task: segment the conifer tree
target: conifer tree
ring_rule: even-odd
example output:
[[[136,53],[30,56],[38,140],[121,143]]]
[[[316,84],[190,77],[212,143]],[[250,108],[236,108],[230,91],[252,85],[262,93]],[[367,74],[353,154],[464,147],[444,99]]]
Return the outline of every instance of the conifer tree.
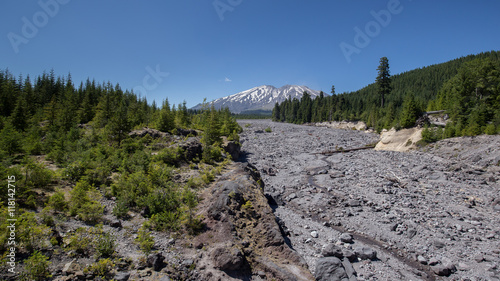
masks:
[[[378,94],[380,95],[381,101],[381,107],[384,107],[385,98],[391,91],[392,90],[391,85],[391,80],[389,68],[389,62],[387,57],[383,57],[380,59],[380,63],[377,69],[378,73],[376,79]]]
[[[175,128],[175,116],[172,114],[170,106],[170,105],[167,98],[163,103],[162,109],[160,110],[159,114],[159,118],[157,122],[157,129],[163,132],[169,132]]]
[[[406,96],[404,103],[400,119],[400,123],[401,127],[406,128],[408,128],[414,126],[419,114],[418,108],[413,93],[411,93]]]

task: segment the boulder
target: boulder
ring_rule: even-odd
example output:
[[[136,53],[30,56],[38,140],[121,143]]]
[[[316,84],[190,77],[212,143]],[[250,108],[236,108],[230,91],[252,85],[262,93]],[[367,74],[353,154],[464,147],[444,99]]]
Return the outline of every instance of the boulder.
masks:
[[[231,155],[232,159],[235,160],[239,159],[240,152],[241,148],[241,146],[238,142],[234,141],[226,141],[222,146],[223,149],[230,155]]]
[[[317,281],[333,281],[337,280],[339,281],[349,278],[342,264],[341,260],[336,257],[324,257],[317,260],[316,267],[315,277]]]
[[[198,139],[194,138],[192,138],[192,139],[188,141],[180,146],[184,151],[184,153],[186,160],[191,161],[195,158],[201,158],[202,152],[202,145]]]
[[[321,254],[325,257],[332,257],[330,256],[336,257],[340,259],[344,257],[344,255],[341,248],[332,243],[329,243],[323,247]]]
[[[368,247],[356,247],[354,251],[357,257],[363,260],[375,260],[377,257],[377,252],[374,250]]]
[[[193,136],[197,136],[198,134],[196,130],[190,129],[186,129],[178,128],[177,130],[177,134],[183,136],[189,136],[189,135]]]
[[[246,262],[245,258],[240,250],[236,248],[226,249],[228,248],[216,248],[212,253],[212,259],[216,268],[225,271],[233,271],[242,270],[245,266]]]
[[[147,265],[148,267],[152,267],[154,271],[160,271],[164,266],[164,262],[165,258],[161,253],[158,253],[148,256],[147,261]]]
[[[351,234],[347,233],[342,233],[340,237],[340,241],[344,243],[353,243],[353,238]]]

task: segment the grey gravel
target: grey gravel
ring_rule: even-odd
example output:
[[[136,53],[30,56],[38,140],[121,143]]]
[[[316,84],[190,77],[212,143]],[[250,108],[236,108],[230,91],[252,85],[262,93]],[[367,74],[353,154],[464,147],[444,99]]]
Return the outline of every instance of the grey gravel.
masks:
[[[343,130],[272,122],[267,120],[241,120],[244,131],[241,135],[242,149],[246,159],[261,170],[265,193],[279,204],[273,207],[276,216],[287,226],[291,246],[304,258],[313,274],[325,245],[339,243],[345,258],[350,260],[359,280],[427,280],[425,276],[437,276],[436,269],[428,265],[437,260],[436,266],[455,265],[457,271],[451,270],[449,277],[438,277],[447,280],[494,280],[500,278],[500,136],[484,136],[448,139],[441,141],[417,151],[403,152],[360,150],[326,156],[318,153],[327,150],[357,148],[378,141],[378,134],[352,130]],[[357,247],[367,247],[377,252],[377,259],[360,261],[354,252]],[[340,242],[342,233],[353,234],[353,244]],[[479,255],[491,257],[489,261],[477,261],[473,258]],[[254,133],[271,127],[272,133]],[[318,238],[311,239],[311,231],[318,232]]]

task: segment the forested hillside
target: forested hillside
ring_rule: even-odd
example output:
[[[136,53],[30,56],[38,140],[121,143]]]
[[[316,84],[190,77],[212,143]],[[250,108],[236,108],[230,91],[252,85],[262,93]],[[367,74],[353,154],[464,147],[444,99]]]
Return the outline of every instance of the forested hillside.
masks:
[[[135,242],[146,256],[154,249],[155,241],[150,230],[194,235],[203,228],[202,220],[194,215],[198,200],[198,189],[212,181],[230,161],[230,151],[224,151],[226,143],[238,144],[238,133],[242,130],[228,110],[216,110],[207,106],[195,113],[187,110],[185,103],[172,107],[166,99],[161,106],[149,105],[147,100],[110,83],[101,84],[88,80],[75,88],[70,76],[57,78],[53,72],[42,75],[33,80],[28,77],[15,78],[9,71],[0,71],[0,204],[0,254],[5,262],[12,251],[18,264],[16,271],[25,280],[46,280],[50,276],[48,255],[52,261],[64,260],[65,255],[72,257],[94,257],[94,262],[84,269],[87,275],[104,280],[115,268],[115,263],[124,261],[117,254],[117,238],[103,228],[103,224],[110,224],[110,216],[127,221],[140,212],[147,220],[139,230],[130,230],[136,237]],[[7,246],[14,232],[8,230],[9,218],[16,219],[15,248]],[[68,223],[74,224],[81,226],[61,236]],[[6,263],[1,263],[0,275],[8,277]],[[111,209],[106,215],[104,202],[111,202]]]
[[[499,72],[500,52],[494,51],[459,58],[448,62],[417,69],[399,74],[390,77],[392,90],[384,98],[384,107],[381,106],[381,97],[378,92],[379,88],[376,82],[357,91],[322,97],[312,100],[307,97],[300,100],[288,100],[275,106],[273,113],[273,120],[285,122],[299,123],[341,120],[361,120],[366,122],[368,126],[373,127],[379,130],[392,127],[407,127],[408,121],[400,122],[405,118],[411,122],[422,112],[428,110],[449,110],[454,121],[460,123],[458,130],[450,130],[450,135],[457,135],[484,132],[489,124],[488,132],[496,132],[500,129],[499,96],[500,89],[499,82]],[[476,111],[476,107],[481,109],[480,117],[474,117],[476,121],[468,121],[467,116]],[[464,130],[470,122],[475,122],[480,118],[479,129]],[[477,87],[478,91],[476,102],[471,98],[465,96],[474,95]],[[457,107],[472,109],[468,111],[460,110],[460,114],[455,112]],[[453,99],[457,91],[461,91],[461,99]],[[460,101],[460,105],[448,101],[452,99]],[[459,114],[462,120],[456,119]]]

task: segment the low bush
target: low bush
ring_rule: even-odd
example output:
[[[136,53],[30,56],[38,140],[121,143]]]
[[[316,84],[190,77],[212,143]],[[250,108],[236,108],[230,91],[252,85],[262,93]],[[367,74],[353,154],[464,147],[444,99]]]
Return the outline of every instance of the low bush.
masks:
[[[181,213],[177,211],[172,211],[174,212],[164,212],[156,214],[154,214],[151,218],[152,228],[158,231],[175,231],[179,230],[180,227]]]
[[[155,243],[154,238],[151,234],[151,232],[147,230],[145,226],[143,225],[139,230],[137,233],[137,237],[135,241],[139,246],[141,250],[146,256],[150,254],[153,248]]]
[[[48,205],[49,206],[53,208],[53,210],[55,210],[59,212],[65,212],[67,209],[67,205],[68,205],[65,199],[65,195],[63,191],[58,191],[55,193],[49,198]]]
[[[49,267],[51,263],[46,256],[37,251],[36,251],[24,262],[25,266],[25,271],[22,273],[21,280],[46,280],[52,276],[49,271]]]
[[[111,280],[113,275],[113,270],[115,266],[114,262],[112,260],[105,258],[107,259],[102,259],[97,262],[91,264],[87,267],[84,269],[84,273],[89,273],[96,277],[107,280]]]

